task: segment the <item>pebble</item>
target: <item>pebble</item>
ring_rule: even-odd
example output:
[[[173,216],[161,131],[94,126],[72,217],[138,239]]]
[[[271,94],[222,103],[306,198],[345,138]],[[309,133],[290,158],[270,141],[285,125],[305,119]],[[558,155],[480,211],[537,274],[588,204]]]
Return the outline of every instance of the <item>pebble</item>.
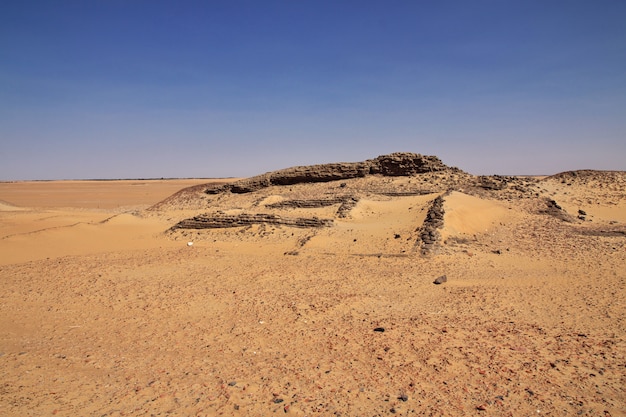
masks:
[[[447,282],[447,276],[445,275],[443,275],[437,278],[433,281],[434,284],[439,285],[445,282]]]
[[[384,332],[385,330],[385,328],[381,327],[376,327],[375,329],[374,327],[374,332]]]

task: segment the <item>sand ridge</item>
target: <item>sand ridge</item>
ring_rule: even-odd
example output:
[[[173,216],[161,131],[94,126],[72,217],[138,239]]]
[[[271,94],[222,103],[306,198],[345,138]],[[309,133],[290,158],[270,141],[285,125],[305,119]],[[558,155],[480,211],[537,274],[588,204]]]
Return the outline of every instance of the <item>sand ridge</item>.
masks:
[[[33,206],[0,212],[0,312],[0,415],[209,415],[454,415],[626,415],[625,275],[626,237],[620,233],[624,228],[626,174],[597,172],[544,178],[510,177],[475,177],[458,170],[444,170],[401,176],[371,175],[325,182],[267,186],[247,193],[204,193],[213,186],[198,182],[168,197],[133,199],[124,183],[102,182],[101,195],[111,196],[113,208],[66,207],[64,192],[57,195],[64,208],[54,207],[55,191],[46,192],[47,208],[24,190]],[[333,219],[332,227],[304,228],[268,223],[217,229],[172,228],[180,221],[202,214],[270,213],[277,216]],[[433,224],[436,240],[424,253],[423,229]],[[440,223],[429,218],[435,199],[441,198]],[[348,196],[356,203],[344,211],[338,210]],[[448,282],[436,286],[432,281],[445,273]],[[5,192],[0,199],[14,204]],[[299,204],[274,205],[289,200]],[[115,195],[118,186],[124,198]]]

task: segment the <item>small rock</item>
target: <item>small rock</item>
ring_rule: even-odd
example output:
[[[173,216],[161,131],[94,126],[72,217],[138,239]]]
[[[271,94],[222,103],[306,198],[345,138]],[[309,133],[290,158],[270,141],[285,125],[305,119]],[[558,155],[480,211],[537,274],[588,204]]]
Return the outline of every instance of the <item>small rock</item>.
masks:
[[[277,404],[280,403],[282,403],[284,400],[281,398],[274,398],[273,402]]]
[[[437,278],[433,281],[434,284],[439,285],[445,282],[447,282],[447,276],[445,275],[443,275]]]
[[[376,327],[375,329],[374,327],[374,332],[384,332],[385,330],[385,328],[381,327]]]
[[[234,386],[238,383],[236,381],[232,381],[227,384],[230,386]]]
[[[408,401],[408,396],[406,394],[402,394],[397,398],[400,400],[404,402]]]
[[[487,409],[485,404],[481,404],[477,406],[476,409],[480,411],[485,411]]]

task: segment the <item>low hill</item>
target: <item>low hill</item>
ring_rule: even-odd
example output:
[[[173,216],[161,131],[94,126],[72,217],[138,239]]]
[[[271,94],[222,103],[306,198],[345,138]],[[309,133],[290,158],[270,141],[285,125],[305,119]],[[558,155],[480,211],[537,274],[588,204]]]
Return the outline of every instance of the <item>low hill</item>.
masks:
[[[572,171],[543,178],[494,175],[476,176],[446,165],[437,157],[411,153],[392,153],[361,162],[325,164],[293,167],[227,183],[209,183],[184,189],[147,210],[152,215],[165,212],[175,220],[169,232],[174,238],[186,239],[255,240],[289,243],[289,254],[314,251],[392,256],[407,256],[413,252],[424,255],[459,250],[501,251],[524,242],[522,250],[549,248],[566,231],[571,237],[592,234],[619,235],[624,232],[624,219],[626,173],[622,172]],[[532,235],[533,227],[552,230],[540,239],[522,239],[525,233]],[[505,245],[493,240],[496,234]],[[576,187],[576,199],[569,193]]]

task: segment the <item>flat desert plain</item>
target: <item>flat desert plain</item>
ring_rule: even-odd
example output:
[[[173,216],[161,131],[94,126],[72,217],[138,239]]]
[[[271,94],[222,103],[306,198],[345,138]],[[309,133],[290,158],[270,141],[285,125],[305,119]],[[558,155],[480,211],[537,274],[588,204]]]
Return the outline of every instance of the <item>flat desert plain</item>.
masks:
[[[360,163],[296,167],[242,180],[158,180],[23,182],[0,183],[0,416],[216,416],[312,415],[359,416],[413,415],[436,416],[571,416],[626,416],[626,172],[574,171],[546,177],[474,176],[418,154],[391,154]]]

